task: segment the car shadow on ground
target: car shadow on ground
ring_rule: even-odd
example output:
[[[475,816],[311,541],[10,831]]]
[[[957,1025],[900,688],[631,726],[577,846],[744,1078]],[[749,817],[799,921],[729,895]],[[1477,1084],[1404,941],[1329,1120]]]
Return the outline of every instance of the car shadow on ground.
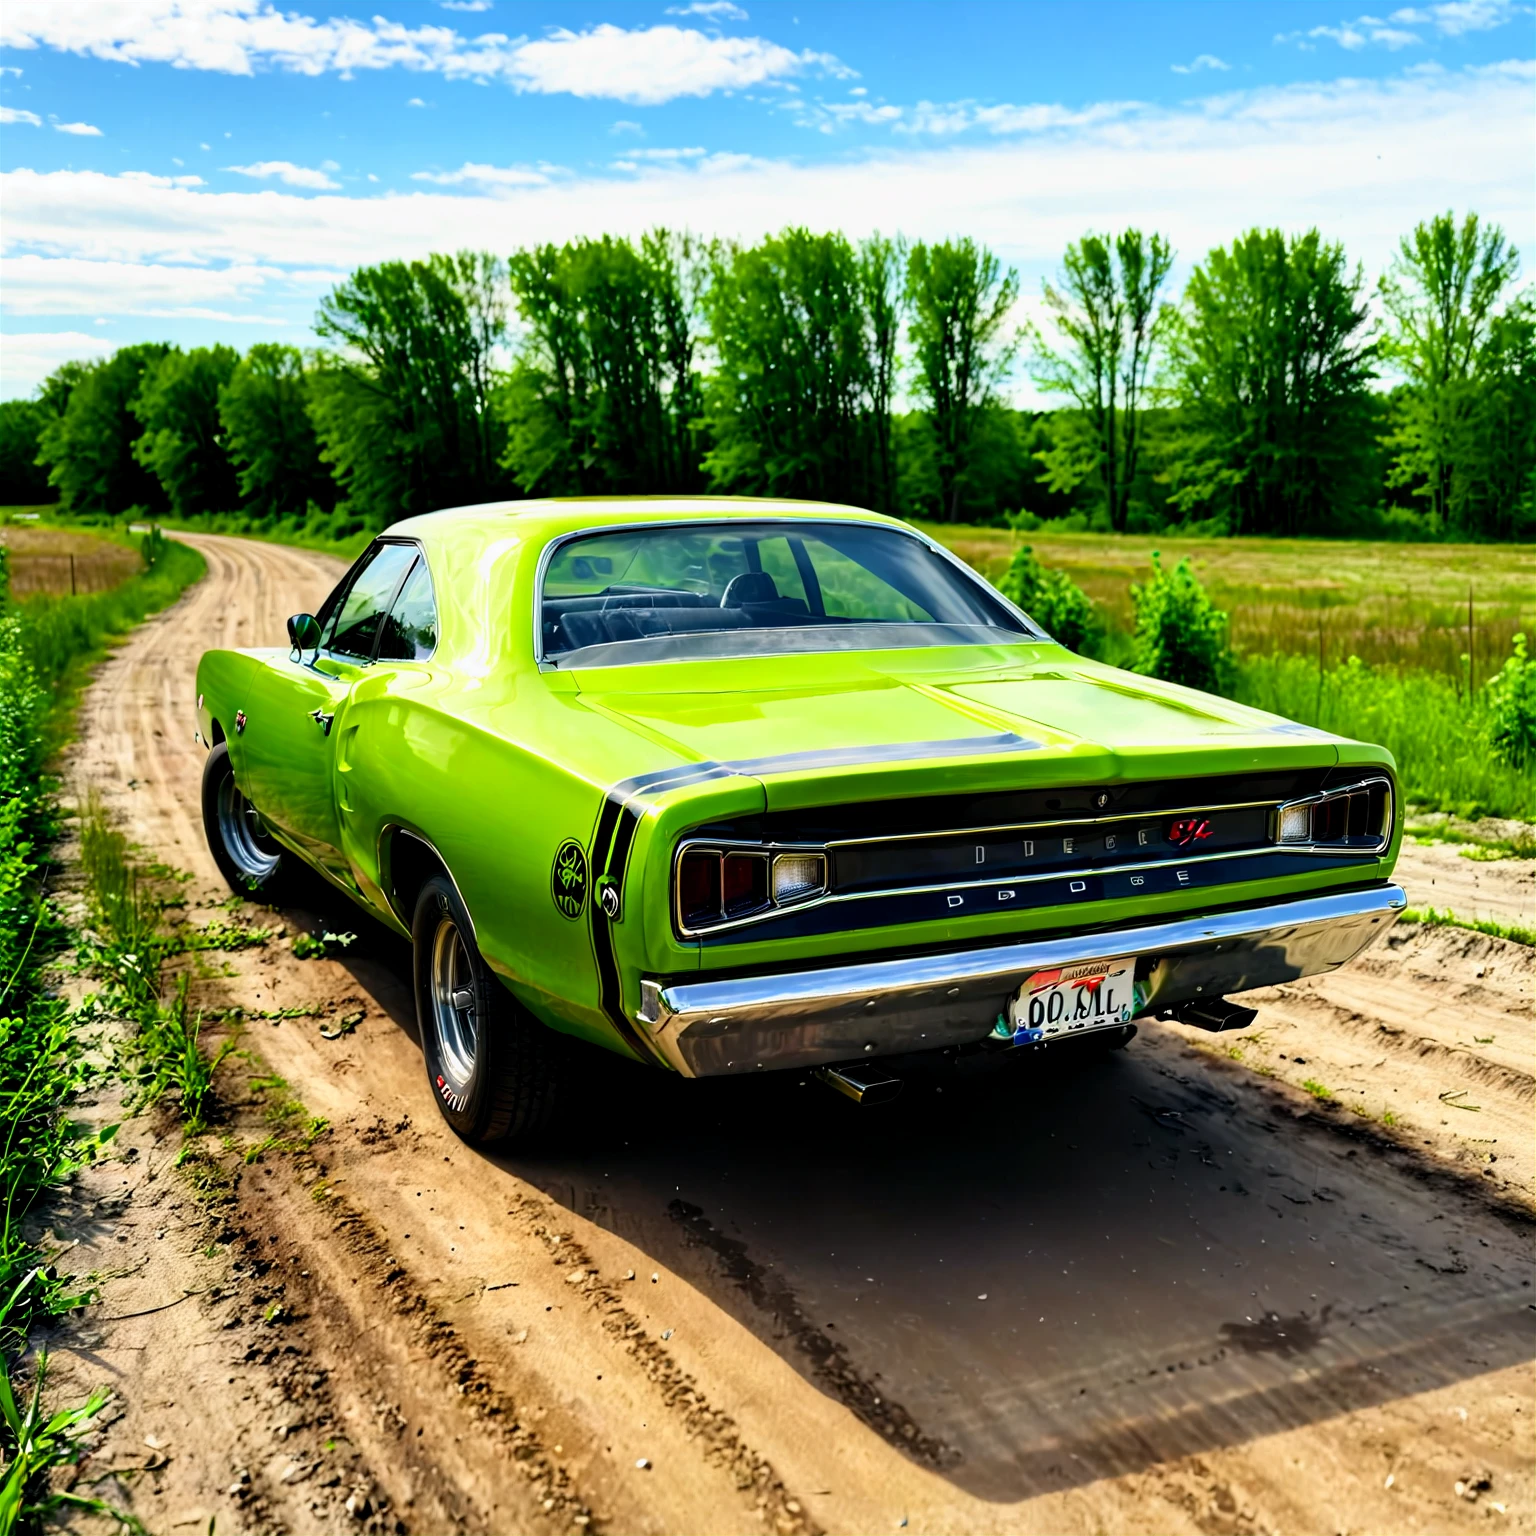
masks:
[[[614,1232],[673,1269],[888,1441],[974,1495],[1007,1502],[1294,1428],[1529,1361],[1536,1345],[1529,1230],[1375,1152],[1371,1142],[1304,1117],[1260,1080],[1216,1069],[1154,1026],[1122,1053],[1022,1056],[1000,1071],[912,1080],[894,1105],[867,1110],[794,1073],[690,1082],[591,1053],[558,1134],[539,1149],[486,1157],[569,1210]],[[343,961],[413,1039],[408,948],[383,929],[369,929]]]

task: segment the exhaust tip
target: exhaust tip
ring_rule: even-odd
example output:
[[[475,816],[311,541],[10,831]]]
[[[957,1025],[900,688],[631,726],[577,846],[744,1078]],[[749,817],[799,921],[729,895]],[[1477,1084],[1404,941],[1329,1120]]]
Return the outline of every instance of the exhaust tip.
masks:
[[[815,1078],[859,1104],[873,1105],[891,1102],[901,1093],[903,1082],[873,1065],[868,1067],[856,1066],[814,1068],[812,1074]]]
[[[1258,1010],[1237,1005],[1220,997],[1183,1003],[1173,1009],[1174,1017],[1186,1024],[1213,1032],[1222,1032],[1244,1029],[1254,1023]]]

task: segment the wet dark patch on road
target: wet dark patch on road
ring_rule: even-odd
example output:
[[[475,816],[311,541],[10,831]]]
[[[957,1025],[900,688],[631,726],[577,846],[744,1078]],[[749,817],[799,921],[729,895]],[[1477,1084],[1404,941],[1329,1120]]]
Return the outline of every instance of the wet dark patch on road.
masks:
[[[1220,1333],[1224,1340],[1248,1354],[1277,1354],[1288,1358],[1317,1348],[1324,1338],[1326,1326],[1333,1309],[1331,1305],[1325,1305],[1315,1319],[1304,1312],[1288,1317],[1268,1310],[1257,1319],[1249,1318],[1242,1321],[1221,1324]]]

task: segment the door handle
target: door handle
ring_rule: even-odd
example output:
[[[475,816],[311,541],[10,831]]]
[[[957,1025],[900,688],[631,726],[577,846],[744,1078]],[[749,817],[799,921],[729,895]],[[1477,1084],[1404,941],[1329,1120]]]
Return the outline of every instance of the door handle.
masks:
[[[317,708],[316,710],[309,712],[309,718],[313,719],[320,727],[324,735],[328,736],[334,719],[334,713],[326,713]]]

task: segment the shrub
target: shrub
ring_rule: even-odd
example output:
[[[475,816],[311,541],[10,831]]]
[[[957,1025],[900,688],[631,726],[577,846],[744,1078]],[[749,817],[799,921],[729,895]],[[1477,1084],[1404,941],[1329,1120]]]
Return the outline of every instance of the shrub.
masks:
[[[1501,669],[1485,686],[1489,739],[1495,754],[1500,760],[1519,770],[1536,763],[1536,661],[1528,656],[1526,635],[1517,633],[1513,638],[1513,652]]]
[[[1144,585],[1131,586],[1135,620],[1132,671],[1211,692],[1222,692],[1234,669],[1228,637],[1229,618],[1209,597],[1185,556],[1170,572],[1163,570],[1158,552],[1152,553],[1152,578]]]
[[[1102,626],[1092,599],[1062,571],[1044,567],[1035,556],[1031,546],[1023,545],[1016,550],[999,586],[1003,594],[1027,612],[1058,642],[1071,651],[1083,651],[1102,634]]]

